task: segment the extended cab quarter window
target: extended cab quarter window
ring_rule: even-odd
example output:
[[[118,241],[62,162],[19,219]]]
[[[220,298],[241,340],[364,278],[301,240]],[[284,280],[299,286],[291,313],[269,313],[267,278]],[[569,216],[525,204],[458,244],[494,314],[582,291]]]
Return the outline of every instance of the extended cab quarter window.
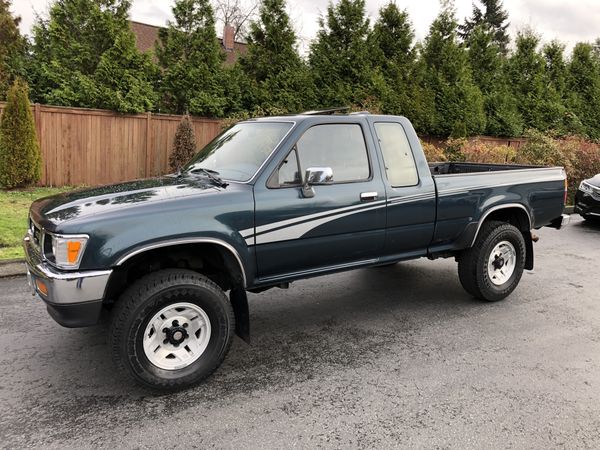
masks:
[[[312,167],[331,167],[333,172],[333,179],[335,183],[367,180],[370,175],[370,170],[366,146],[361,126],[357,124],[326,124],[312,127],[305,132],[296,145],[302,171]]]
[[[394,187],[413,186],[418,183],[418,176],[414,159],[404,128],[399,123],[385,122],[377,122],[375,127],[380,146],[383,156],[387,177],[390,183]]]

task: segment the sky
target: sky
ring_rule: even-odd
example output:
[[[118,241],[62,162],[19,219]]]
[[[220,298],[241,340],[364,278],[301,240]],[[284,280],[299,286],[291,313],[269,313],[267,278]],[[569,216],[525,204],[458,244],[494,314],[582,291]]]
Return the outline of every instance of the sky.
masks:
[[[571,48],[576,42],[585,41],[591,42],[600,36],[600,0],[504,0],[504,7],[509,12],[510,31],[512,35],[525,28],[531,28],[541,35],[544,42],[558,39]],[[301,50],[305,52],[310,40],[314,38],[318,29],[318,18],[325,13],[329,0],[288,0],[289,13],[300,39]],[[439,11],[439,0],[394,0],[401,9],[407,9],[415,30],[417,39],[423,39],[427,34],[429,26]],[[131,12],[132,20],[163,26],[170,17],[173,0],[133,0]],[[22,17],[21,30],[28,34],[36,15],[46,15],[51,0],[13,0],[12,11]],[[472,8],[472,0],[455,0],[459,21],[470,15]],[[378,10],[389,0],[366,0],[367,12],[373,24],[377,16]],[[221,35],[220,30],[216,34]]]

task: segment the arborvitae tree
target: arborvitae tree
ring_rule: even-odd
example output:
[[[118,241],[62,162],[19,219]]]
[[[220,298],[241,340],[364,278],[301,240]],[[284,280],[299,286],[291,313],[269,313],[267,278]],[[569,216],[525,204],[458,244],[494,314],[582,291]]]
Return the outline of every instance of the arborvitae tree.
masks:
[[[20,35],[19,29],[20,17],[13,17],[10,11],[11,0],[0,0],[0,100],[4,100],[8,89],[16,77],[23,72],[23,65],[26,48],[26,39]]]
[[[227,106],[224,90],[223,69],[224,54],[216,37],[213,11],[209,0],[177,0],[173,8],[174,21],[169,21],[167,27],[159,30],[159,41],[156,46],[156,54],[163,73],[161,86],[162,100],[162,108],[170,112],[179,113],[189,112],[197,115],[222,116]]]
[[[497,136],[516,136],[521,134],[523,130],[521,118],[514,98],[509,88],[504,71],[504,60],[500,48],[494,41],[493,33],[487,25],[482,24],[475,27],[470,34],[467,42],[469,59],[475,83],[483,93],[486,116],[486,134]]]
[[[384,80],[384,91],[379,93],[382,103],[382,109],[384,113],[399,114],[407,114],[412,113],[412,101],[414,97],[413,86],[413,74],[415,66],[415,53],[413,48],[414,32],[406,11],[400,11],[395,3],[390,3],[379,10],[379,17],[368,39],[373,66],[379,68]]]
[[[478,87],[474,84],[472,79],[466,51],[459,45],[457,38],[457,22],[455,16],[453,1],[445,0],[442,4],[442,10],[431,26],[422,51],[422,58],[426,68],[425,84],[433,93],[435,101],[435,116],[433,125],[431,129],[432,134],[442,136],[454,135],[459,136],[466,134],[471,135],[482,133],[485,129],[485,115],[483,105],[483,97]]]
[[[373,92],[373,72],[367,39],[369,31],[369,20],[366,16],[364,0],[341,0],[336,4],[330,3],[327,9],[327,15],[319,19],[320,28],[316,39],[311,45],[309,61],[318,94],[320,105],[326,107],[351,104],[363,104]]]
[[[297,38],[285,8],[285,0],[264,0],[259,8],[259,19],[251,24],[248,39],[248,52],[239,59],[241,67],[252,87],[252,97],[247,99],[247,107],[251,110],[258,108],[262,110],[278,109],[288,112],[297,112],[312,106],[314,102],[310,76],[305,64],[298,54],[296,44]]]
[[[465,23],[460,26],[459,35],[467,42],[474,29],[481,25],[485,25],[491,32],[493,37],[493,41],[505,56],[508,51],[508,46],[510,39],[507,30],[509,25],[508,20],[508,13],[503,9],[502,0],[481,0],[481,4],[483,5],[484,11],[474,4],[471,19],[465,19]]]
[[[195,136],[192,122],[189,115],[185,115],[180,122],[177,128],[175,135],[171,154],[169,158],[169,165],[171,170],[176,171],[182,168],[193,156],[197,150]]]
[[[0,120],[0,185],[6,188],[12,188],[28,186],[39,181],[41,174],[41,159],[39,146],[36,135],[36,131],[32,112],[30,107],[27,84],[18,78],[8,91],[7,102]]]
[[[555,40],[543,46],[542,52],[545,60],[546,68],[546,78],[551,89],[553,89],[562,99],[565,95],[567,72],[567,65],[564,57],[565,45],[556,40]]]
[[[570,63],[568,67],[567,90],[570,93],[568,101],[570,107],[577,116],[583,125],[585,131],[591,138],[600,138],[600,65],[598,60],[594,55],[594,51],[592,45],[585,43],[578,43],[574,48]]]
[[[526,128],[531,128],[543,131],[551,129],[560,131],[563,127],[563,119],[566,111],[560,98],[555,91],[549,89],[546,71],[546,62],[543,55],[538,51],[540,38],[530,30],[518,33],[516,41],[516,51],[510,58],[508,62],[508,73],[511,86]]]
[[[60,105],[90,107],[110,107],[121,112],[142,112],[151,108],[155,102],[154,84],[157,72],[149,54],[140,54],[135,45],[135,38],[129,26],[128,13],[130,6],[130,0],[58,0],[51,6],[48,20],[39,19],[33,30],[34,39],[32,63],[29,72],[29,78],[35,88],[34,99],[40,102]]]

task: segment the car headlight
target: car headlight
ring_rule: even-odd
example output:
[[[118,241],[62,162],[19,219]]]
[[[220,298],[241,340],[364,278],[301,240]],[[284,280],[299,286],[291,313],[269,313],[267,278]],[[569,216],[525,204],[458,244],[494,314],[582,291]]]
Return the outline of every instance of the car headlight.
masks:
[[[586,193],[592,193],[593,191],[593,190],[592,186],[591,186],[584,181],[583,181],[580,183],[579,190]]]
[[[45,255],[47,260],[51,263],[60,268],[67,269],[78,269],[89,238],[87,235],[63,235],[48,233],[45,237]]]

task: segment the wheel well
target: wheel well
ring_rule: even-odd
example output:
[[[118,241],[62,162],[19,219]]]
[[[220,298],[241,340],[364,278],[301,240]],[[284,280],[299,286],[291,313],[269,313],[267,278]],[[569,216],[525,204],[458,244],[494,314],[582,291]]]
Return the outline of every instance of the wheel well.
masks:
[[[493,211],[484,218],[480,225],[488,221],[499,221],[509,223],[520,230],[525,240],[526,252],[525,269],[530,270],[534,269],[534,258],[533,243],[530,232],[532,225],[529,214],[522,207],[508,207]],[[473,241],[477,238],[477,234]]]
[[[492,221],[500,221],[508,223],[518,228],[520,231],[525,232],[530,231],[531,225],[529,216],[525,210],[519,207],[509,207],[496,210],[485,217],[483,222]]]
[[[122,265],[115,267],[109,281],[105,296],[105,304],[112,305],[126,288],[140,278],[149,273],[164,269],[179,268],[193,270],[208,277],[225,291],[238,287],[244,288],[244,279],[243,268],[234,254],[224,246],[214,243],[187,243],[151,249],[138,254],[125,261]]]

